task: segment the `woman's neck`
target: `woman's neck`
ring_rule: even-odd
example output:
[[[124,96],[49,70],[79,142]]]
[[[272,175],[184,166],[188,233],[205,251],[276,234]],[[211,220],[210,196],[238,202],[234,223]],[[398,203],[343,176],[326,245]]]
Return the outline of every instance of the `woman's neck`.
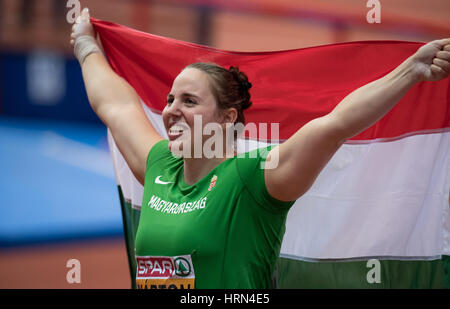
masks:
[[[227,157],[217,158],[184,158],[184,179],[187,185],[192,185],[196,183],[203,178],[212,170],[220,164],[226,160],[233,157],[235,153]]]

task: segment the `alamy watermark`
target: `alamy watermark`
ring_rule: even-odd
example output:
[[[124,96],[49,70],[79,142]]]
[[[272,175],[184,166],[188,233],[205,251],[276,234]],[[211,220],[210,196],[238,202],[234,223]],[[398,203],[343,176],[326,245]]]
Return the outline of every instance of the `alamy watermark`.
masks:
[[[71,8],[68,12],[66,16],[66,21],[72,25],[81,14],[81,5],[79,1],[80,0],[68,0],[66,4],[67,9],[68,8]]]
[[[75,259],[71,259],[66,262],[66,267],[71,269],[67,272],[66,277],[66,281],[70,284],[77,283],[81,283],[81,264],[79,260]]]
[[[193,129],[184,122],[171,124],[168,129],[169,145],[171,151],[175,156],[185,158],[219,158],[232,157],[237,147],[237,137],[247,134],[256,140],[257,145],[261,144],[257,141],[279,141],[279,123],[254,123],[250,122],[245,125],[241,123],[222,123],[210,122],[203,125],[202,115],[194,115]],[[279,159],[278,154],[278,148],[274,148],[269,157],[267,147],[255,147],[259,150],[251,151],[248,149],[249,143],[244,142],[243,145],[244,149],[240,149],[237,158],[257,158],[259,156],[265,161],[261,163],[261,168],[266,169],[272,169],[277,167]],[[270,139],[268,138],[269,132],[270,127]]]
[[[377,23],[381,23],[381,4],[379,0],[368,0],[366,4],[367,9],[368,8],[371,8],[368,12],[366,16],[366,19],[368,23],[372,24]]]
[[[381,283],[381,264],[379,260],[377,259],[371,259],[367,261],[366,267],[370,268],[370,269],[367,273],[366,277],[366,281],[370,284],[379,283]]]
[[[380,0],[368,0],[366,3],[366,7],[370,9],[366,15],[366,21],[371,24],[377,23],[381,23],[381,5]],[[81,5],[79,0],[68,0],[66,3],[66,7],[70,9],[66,15],[66,19],[68,23],[73,24],[80,15],[81,13]]]

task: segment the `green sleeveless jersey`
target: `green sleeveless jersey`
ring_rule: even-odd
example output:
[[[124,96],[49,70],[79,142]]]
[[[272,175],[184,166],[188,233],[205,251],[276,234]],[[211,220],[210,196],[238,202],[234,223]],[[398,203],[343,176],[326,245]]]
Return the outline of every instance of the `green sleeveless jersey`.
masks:
[[[148,155],[143,199],[139,224],[135,241],[136,269],[136,287],[141,288],[270,288],[273,270],[278,257],[284,232],[287,213],[294,201],[288,202],[280,201],[270,196],[265,187],[263,163],[265,157],[272,146],[255,150],[224,161],[194,185],[187,185],[184,180],[183,159],[173,156],[168,147],[168,140],[163,140],[154,145]]]

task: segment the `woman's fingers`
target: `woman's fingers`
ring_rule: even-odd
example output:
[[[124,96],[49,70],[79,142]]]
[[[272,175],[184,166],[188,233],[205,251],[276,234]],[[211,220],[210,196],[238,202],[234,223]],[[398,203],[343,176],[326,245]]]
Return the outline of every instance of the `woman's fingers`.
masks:
[[[75,39],[80,36],[85,35],[89,35],[95,37],[95,31],[92,24],[90,23],[90,19],[89,12],[87,8],[84,8],[82,12],[76,19],[75,23],[72,27],[72,33],[71,38]]]
[[[444,49],[446,47],[450,47],[450,38],[444,38],[446,39],[442,39],[434,41],[435,42],[440,45],[440,48]]]
[[[81,13],[76,19],[74,24],[72,26],[71,31],[72,29],[70,44],[74,45],[76,38],[83,35],[89,35],[94,36],[95,34],[94,30],[90,22],[89,8],[84,8]]]
[[[442,50],[438,51],[433,59],[430,69],[433,75],[439,79],[441,79],[445,78],[449,75],[450,71],[450,39],[445,39],[441,40],[442,45]]]
[[[445,71],[440,67],[434,64],[431,64],[430,69],[432,73],[434,76],[434,80],[440,80],[448,76],[448,73]]]
[[[88,8],[84,8],[81,13],[82,20],[89,22],[90,19],[89,10]]]
[[[442,59],[443,60],[450,61],[450,51],[438,51],[436,54],[436,58]]]
[[[434,58],[433,60],[433,64],[439,67],[445,71],[448,72],[450,72],[450,63],[448,61],[438,58]]]

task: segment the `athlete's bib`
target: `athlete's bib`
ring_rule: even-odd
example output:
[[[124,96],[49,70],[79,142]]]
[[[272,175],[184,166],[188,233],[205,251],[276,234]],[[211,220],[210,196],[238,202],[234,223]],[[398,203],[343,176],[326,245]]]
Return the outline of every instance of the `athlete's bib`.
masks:
[[[136,287],[139,289],[193,289],[195,286],[195,275],[192,260],[190,255],[184,255],[182,256],[167,257],[161,256],[136,256],[137,267],[136,280]]]

